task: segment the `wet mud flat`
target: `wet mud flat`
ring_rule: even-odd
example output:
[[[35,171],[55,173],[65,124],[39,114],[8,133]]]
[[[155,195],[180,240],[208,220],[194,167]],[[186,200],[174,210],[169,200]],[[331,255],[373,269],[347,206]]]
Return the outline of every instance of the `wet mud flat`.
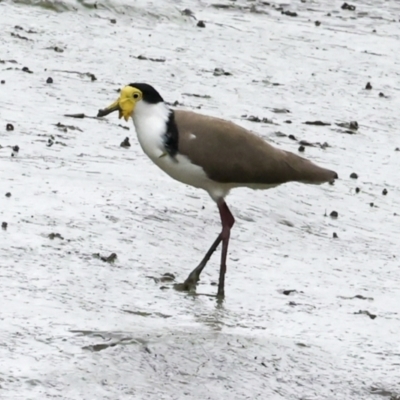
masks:
[[[399,399],[400,271],[398,241],[400,234],[399,51],[400,4],[396,1],[316,2],[214,1],[173,3],[159,0],[150,9],[147,2],[0,2],[1,33],[0,68],[0,399],[185,399]],[[132,125],[113,118],[96,118],[97,110],[113,102],[120,88],[131,81],[151,82],[171,105],[233,120],[287,150],[297,152],[340,173],[336,184],[314,187],[291,184],[266,192],[236,191],[227,200],[237,221],[231,235],[225,300],[221,305],[215,298],[219,256],[214,254],[195,293],[185,294],[172,289],[198,263],[220,228],[215,206],[206,194],[171,180],[148,161],[138,145]]]

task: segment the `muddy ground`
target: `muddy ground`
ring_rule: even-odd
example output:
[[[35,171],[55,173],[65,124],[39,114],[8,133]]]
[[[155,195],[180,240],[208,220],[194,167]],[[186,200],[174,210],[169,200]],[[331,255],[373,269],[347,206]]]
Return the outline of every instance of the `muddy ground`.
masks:
[[[400,227],[400,142],[399,135],[400,83],[400,3],[396,1],[334,1],[292,1],[285,4],[255,1],[210,1],[64,2],[0,1],[0,269],[0,399],[14,399],[304,399],[397,399],[400,395],[399,369],[400,283],[399,247]],[[132,124],[119,121],[115,115],[96,120],[97,111],[115,100],[119,88],[133,80],[151,83],[175,106],[229,119],[254,131],[277,146],[300,154],[338,172],[341,179],[332,186],[287,185],[265,192],[235,190],[227,200],[236,218],[230,245],[225,301],[220,305],[215,298],[219,256],[215,255],[205,270],[196,295],[176,292],[171,281],[158,279],[168,272],[181,282],[200,259],[220,229],[217,209],[207,194],[174,181],[153,165],[140,150]],[[81,112],[87,117],[79,119],[64,116]],[[131,147],[119,146],[128,136]]]

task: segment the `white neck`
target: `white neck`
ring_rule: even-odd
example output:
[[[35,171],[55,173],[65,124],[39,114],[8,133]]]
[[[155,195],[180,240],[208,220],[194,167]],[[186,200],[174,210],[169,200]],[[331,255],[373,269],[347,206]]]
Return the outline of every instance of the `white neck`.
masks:
[[[163,136],[166,131],[166,125],[168,121],[170,110],[168,106],[163,102],[155,104],[151,104],[144,101],[139,101],[136,105],[132,118],[140,145],[145,153],[152,159],[157,159],[162,153],[164,149],[163,144]]]

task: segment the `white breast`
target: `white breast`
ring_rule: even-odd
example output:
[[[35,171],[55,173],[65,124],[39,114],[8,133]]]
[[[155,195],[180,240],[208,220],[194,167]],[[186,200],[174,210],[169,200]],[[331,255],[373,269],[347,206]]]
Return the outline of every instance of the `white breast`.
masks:
[[[206,190],[215,201],[226,196],[230,189],[230,185],[220,184],[209,179],[201,167],[191,163],[189,158],[178,153],[174,158],[165,153],[163,138],[166,130],[166,125],[170,112],[168,108],[164,103],[150,104],[140,101],[136,106],[133,116],[133,121],[139,142],[144,152],[157,166],[174,179],[186,184]]]

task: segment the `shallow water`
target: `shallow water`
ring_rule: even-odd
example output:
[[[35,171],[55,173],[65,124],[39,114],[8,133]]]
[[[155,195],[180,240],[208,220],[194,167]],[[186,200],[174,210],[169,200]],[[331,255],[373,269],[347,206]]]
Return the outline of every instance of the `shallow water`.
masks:
[[[288,2],[284,9],[299,14],[294,18],[260,2],[218,2],[231,8],[215,8],[212,1],[101,2],[96,9],[88,2],[23,1],[0,2],[1,41],[0,55],[0,129],[0,217],[9,227],[0,230],[0,399],[8,399],[318,399],[376,399],[400,396],[398,335],[400,323],[399,208],[400,154],[399,126],[400,3],[393,1],[357,1],[355,11],[341,10],[341,2]],[[277,131],[313,143],[329,143],[327,148],[306,146],[304,156],[338,172],[341,179],[332,186],[287,185],[265,192],[234,190],[227,200],[236,218],[231,240],[224,304],[218,304],[213,296],[189,295],[173,291],[171,283],[153,279],[172,272],[181,282],[198,262],[220,229],[217,209],[207,194],[174,181],[151,164],[138,146],[133,127],[111,116],[103,119],[71,119],[63,116],[71,112],[93,116],[117,97],[117,89],[133,80],[152,83],[170,103],[179,101],[180,107],[230,119],[256,132],[279,147],[296,152],[300,144]],[[219,256],[215,254],[204,272],[197,293],[215,295]],[[359,129],[354,135],[334,123],[358,121]],[[178,11],[188,8],[207,25],[204,29],[196,27],[197,20]],[[249,122],[243,115],[272,119],[274,124]],[[319,120],[332,124],[327,126],[309,126],[303,122]],[[115,263],[103,262],[96,254],[104,257],[117,253]],[[213,76],[214,68],[222,68],[233,75]],[[128,150],[119,146],[127,135],[132,145]],[[334,210],[340,214],[336,220],[324,215]],[[138,55],[166,61],[139,60]],[[13,132],[5,129],[7,122],[15,125]],[[361,310],[377,316],[357,314]],[[363,89],[369,81],[373,90]],[[353,171],[359,179],[348,178]]]

